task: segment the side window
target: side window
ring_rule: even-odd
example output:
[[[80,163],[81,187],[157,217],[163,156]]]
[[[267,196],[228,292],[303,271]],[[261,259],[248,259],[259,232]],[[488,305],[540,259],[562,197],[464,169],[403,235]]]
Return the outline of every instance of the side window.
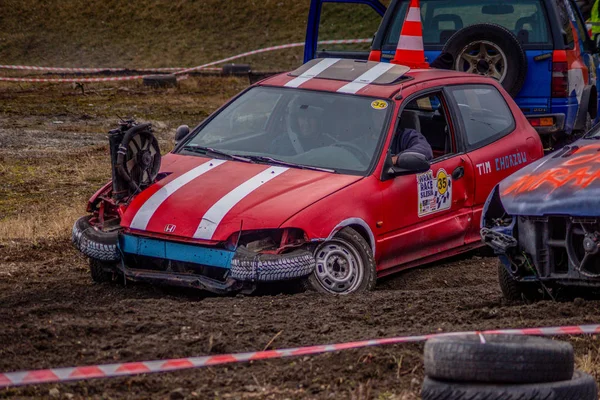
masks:
[[[572,3],[569,3],[568,6],[571,14],[573,18],[576,22],[576,26],[579,38],[581,40],[586,44],[587,40],[587,31],[585,25],[575,7]]]
[[[438,158],[454,152],[453,140],[450,131],[450,126],[444,104],[443,97],[441,92],[433,92],[412,100],[406,105],[401,114],[396,134],[398,135],[401,129],[412,129],[422,134],[427,140],[433,151],[434,158]],[[392,149],[392,152],[396,154],[403,150],[395,140],[391,144],[399,147]]]
[[[567,8],[566,0],[556,0],[557,8],[559,16],[559,21],[562,28],[564,43],[568,48],[574,48],[574,37],[572,29],[571,20],[569,16],[569,12]]]
[[[495,87],[487,85],[474,85],[470,86],[459,87],[451,89],[452,96],[458,105],[459,115],[465,128],[468,147],[473,148],[489,143],[505,135],[514,130],[515,126],[515,122],[511,111],[504,98]]]

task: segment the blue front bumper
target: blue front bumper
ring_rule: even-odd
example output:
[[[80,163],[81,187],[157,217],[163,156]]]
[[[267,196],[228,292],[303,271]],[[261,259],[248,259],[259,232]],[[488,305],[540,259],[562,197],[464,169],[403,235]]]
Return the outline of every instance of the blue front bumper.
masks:
[[[119,236],[119,247],[122,253],[171,260],[227,269],[231,269],[231,262],[236,252],[190,244],[168,241],[123,234]]]
[[[315,259],[310,251],[299,249],[283,254],[270,254],[251,251],[242,246],[233,251],[224,249],[137,236],[129,234],[120,234],[118,246],[123,258],[118,267],[125,276],[134,280],[142,280],[181,286],[201,288],[218,293],[228,292],[238,290],[246,283],[271,282],[301,278],[309,275],[315,269]],[[176,263],[186,263],[182,271]],[[136,260],[136,256],[147,257]],[[132,267],[125,265],[130,262]],[[159,268],[155,267],[158,261]]]

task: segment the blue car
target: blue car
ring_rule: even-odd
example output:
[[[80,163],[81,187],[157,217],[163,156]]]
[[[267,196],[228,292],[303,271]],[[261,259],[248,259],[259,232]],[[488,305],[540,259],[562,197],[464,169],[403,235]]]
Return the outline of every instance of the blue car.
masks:
[[[596,38],[589,37],[582,15],[574,0],[420,0],[424,47],[427,60],[450,69],[468,71],[498,79],[513,97],[532,125],[538,131],[546,150],[555,149],[580,137],[598,120],[599,103],[597,91],[600,63]],[[306,35],[305,62],[317,57],[332,57],[362,59],[385,62],[393,59],[410,0],[392,0],[388,8],[377,0],[312,0],[309,15]],[[329,26],[321,23],[322,10],[328,3],[352,3],[355,8],[359,5],[372,11],[374,18],[381,18],[369,50],[352,51],[318,50],[319,31],[329,32]],[[356,34],[355,20],[347,34]]]
[[[525,298],[532,300],[540,295],[540,291],[549,291],[560,286],[580,286],[600,288],[600,210],[597,205],[600,194],[600,123],[581,139],[525,167],[504,180],[493,189],[484,207],[481,223],[481,237],[494,250],[500,257],[499,272],[500,285],[506,298],[513,300]]]

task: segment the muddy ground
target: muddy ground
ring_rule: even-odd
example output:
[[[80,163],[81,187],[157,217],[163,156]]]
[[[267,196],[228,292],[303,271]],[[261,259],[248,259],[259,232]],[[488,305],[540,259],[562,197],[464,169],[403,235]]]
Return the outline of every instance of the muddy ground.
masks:
[[[117,120],[109,115],[137,105],[136,117],[155,122],[163,148],[169,147],[174,129],[181,121],[193,125],[246,83],[231,80],[226,86],[214,81],[212,90],[203,83],[191,83],[170,92],[153,91],[136,86],[84,93],[68,86],[34,87],[0,87],[0,371],[6,371],[206,355],[278,348],[447,331],[599,323],[600,301],[586,294],[573,292],[556,301],[548,300],[529,305],[504,302],[496,282],[496,260],[472,254],[399,274],[380,282],[376,291],[365,295],[335,298],[313,294],[221,297],[205,297],[195,292],[167,289],[138,284],[92,284],[85,261],[71,246],[68,239],[73,220],[84,212],[84,201],[109,175],[105,133]],[[347,351],[340,353],[257,362],[162,374],[54,385],[50,384],[0,390],[0,398],[219,398],[279,399],[283,398],[416,399],[423,376],[422,345],[410,344]],[[595,337],[570,337],[576,349],[578,367],[599,376],[599,340]]]

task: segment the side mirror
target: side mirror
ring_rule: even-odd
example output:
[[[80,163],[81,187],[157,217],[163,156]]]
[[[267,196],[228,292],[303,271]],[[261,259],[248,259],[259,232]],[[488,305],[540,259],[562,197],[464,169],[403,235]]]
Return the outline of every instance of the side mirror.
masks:
[[[188,135],[190,131],[189,126],[186,125],[182,125],[178,127],[175,134],[175,141],[178,142],[184,138]]]
[[[427,172],[431,167],[429,162],[423,154],[412,152],[404,152],[399,155],[396,165],[393,165],[389,168],[388,173],[389,176],[395,176],[416,173]]]

